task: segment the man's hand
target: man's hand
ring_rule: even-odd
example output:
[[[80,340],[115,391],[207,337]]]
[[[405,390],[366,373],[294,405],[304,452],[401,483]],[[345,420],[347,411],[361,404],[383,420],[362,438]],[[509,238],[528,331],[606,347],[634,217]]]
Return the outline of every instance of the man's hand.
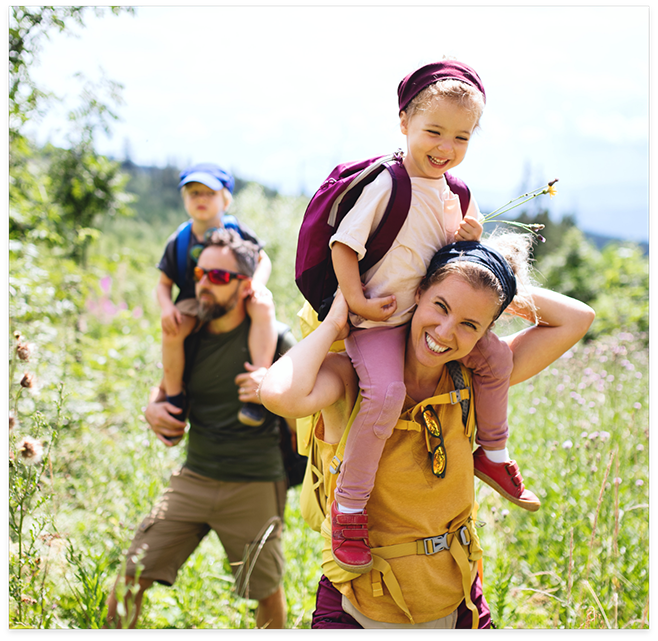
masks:
[[[242,403],[252,403],[261,404],[258,394],[259,387],[268,369],[264,367],[257,368],[248,362],[244,362],[244,366],[247,372],[236,375],[235,382],[238,387],[239,399]]]
[[[182,410],[164,400],[156,399],[150,401],[145,410],[144,415],[147,422],[158,438],[168,447],[176,445],[183,436],[185,432],[186,423],[172,416],[170,412],[176,414],[180,414]]]

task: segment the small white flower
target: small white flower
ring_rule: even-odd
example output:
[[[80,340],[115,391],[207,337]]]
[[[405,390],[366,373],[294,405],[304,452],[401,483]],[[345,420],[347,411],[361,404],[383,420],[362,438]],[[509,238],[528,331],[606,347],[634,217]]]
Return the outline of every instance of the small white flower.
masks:
[[[642,479],[638,479],[635,484],[638,487],[640,487],[644,485],[644,483]]]
[[[572,441],[567,439],[562,445],[563,449],[570,449],[573,447],[573,443]]]

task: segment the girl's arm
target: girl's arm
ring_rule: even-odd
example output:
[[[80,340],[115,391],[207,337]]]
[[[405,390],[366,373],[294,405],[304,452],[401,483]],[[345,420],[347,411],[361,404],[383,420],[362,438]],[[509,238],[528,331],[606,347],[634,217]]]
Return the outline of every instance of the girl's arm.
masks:
[[[369,320],[376,321],[385,321],[396,311],[395,297],[391,295],[385,297],[369,299],[364,295],[359,268],[357,253],[350,247],[336,240],[332,246],[332,262],[339,286],[347,302],[350,311]]]
[[[335,403],[345,396],[346,386],[352,378],[344,376],[342,370],[346,364],[351,368],[349,360],[338,354],[328,352],[334,342],[345,337],[348,332],[347,316],[348,308],[339,289],[328,315],[318,328],[280,357],[268,370],[260,386],[259,393],[262,404],[275,414],[290,418],[299,418],[311,415]]]
[[[537,324],[503,339],[507,342],[512,350],[514,363],[510,384],[517,384],[537,374],[560,357],[586,334],[595,317],[595,311],[584,303],[558,293],[536,287],[532,287],[532,296],[537,309]]]

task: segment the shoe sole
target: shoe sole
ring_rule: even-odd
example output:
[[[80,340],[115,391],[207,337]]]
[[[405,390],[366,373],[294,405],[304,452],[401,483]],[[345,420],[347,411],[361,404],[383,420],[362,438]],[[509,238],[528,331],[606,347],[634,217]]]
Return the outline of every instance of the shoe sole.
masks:
[[[257,427],[262,425],[265,421],[264,419],[259,421],[256,421],[249,418],[240,414],[238,414],[238,420],[243,424],[249,426]]]
[[[373,565],[372,560],[369,564],[362,566],[353,566],[347,565],[338,560],[332,552],[332,556],[336,564],[343,570],[357,574],[363,574],[367,573],[371,570]]]
[[[476,477],[480,479],[483,482],[491,487],[508,500],[514,504],[528,511],[534,512],[538,510],[541,504],[542,503],[536,503],[524,502],[510,494],[502,487],[489,477],[481,473],[476,468],[474,471]]]

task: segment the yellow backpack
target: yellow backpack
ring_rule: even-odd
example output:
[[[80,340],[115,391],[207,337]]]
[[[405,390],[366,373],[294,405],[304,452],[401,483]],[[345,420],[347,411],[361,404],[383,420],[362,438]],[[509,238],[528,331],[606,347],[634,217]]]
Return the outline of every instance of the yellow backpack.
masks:
[[[346,427],[338,444],[335,455],[331,461],[329,483],[325,483],[324,467],[315,435],[315,428],[320,417],[319,413],[306,419],[307,423],[304,429],[298,429],[298,434],[303,433],[304,435],[300,443],[300,451],[307,455],[308,459],[300,494],[300,508],[302,516],[308,525],[314,530],[319,532],[322,524],[325,520],[328,501],[328,497],[334,494],[339,469],[343,459],[346,441],[352,424],[360,408],[361,396],[359,393]],[[455,361],[447,363],[448,370],[455,384],[456,390],[444,396],[451,397],[456,392],[469,389],[465,384],[460,364]],[[470,393],[454,397],[461,404],[463,425],[467,427],[469,415]],[[473,440],[473,431],[467,435]]]

